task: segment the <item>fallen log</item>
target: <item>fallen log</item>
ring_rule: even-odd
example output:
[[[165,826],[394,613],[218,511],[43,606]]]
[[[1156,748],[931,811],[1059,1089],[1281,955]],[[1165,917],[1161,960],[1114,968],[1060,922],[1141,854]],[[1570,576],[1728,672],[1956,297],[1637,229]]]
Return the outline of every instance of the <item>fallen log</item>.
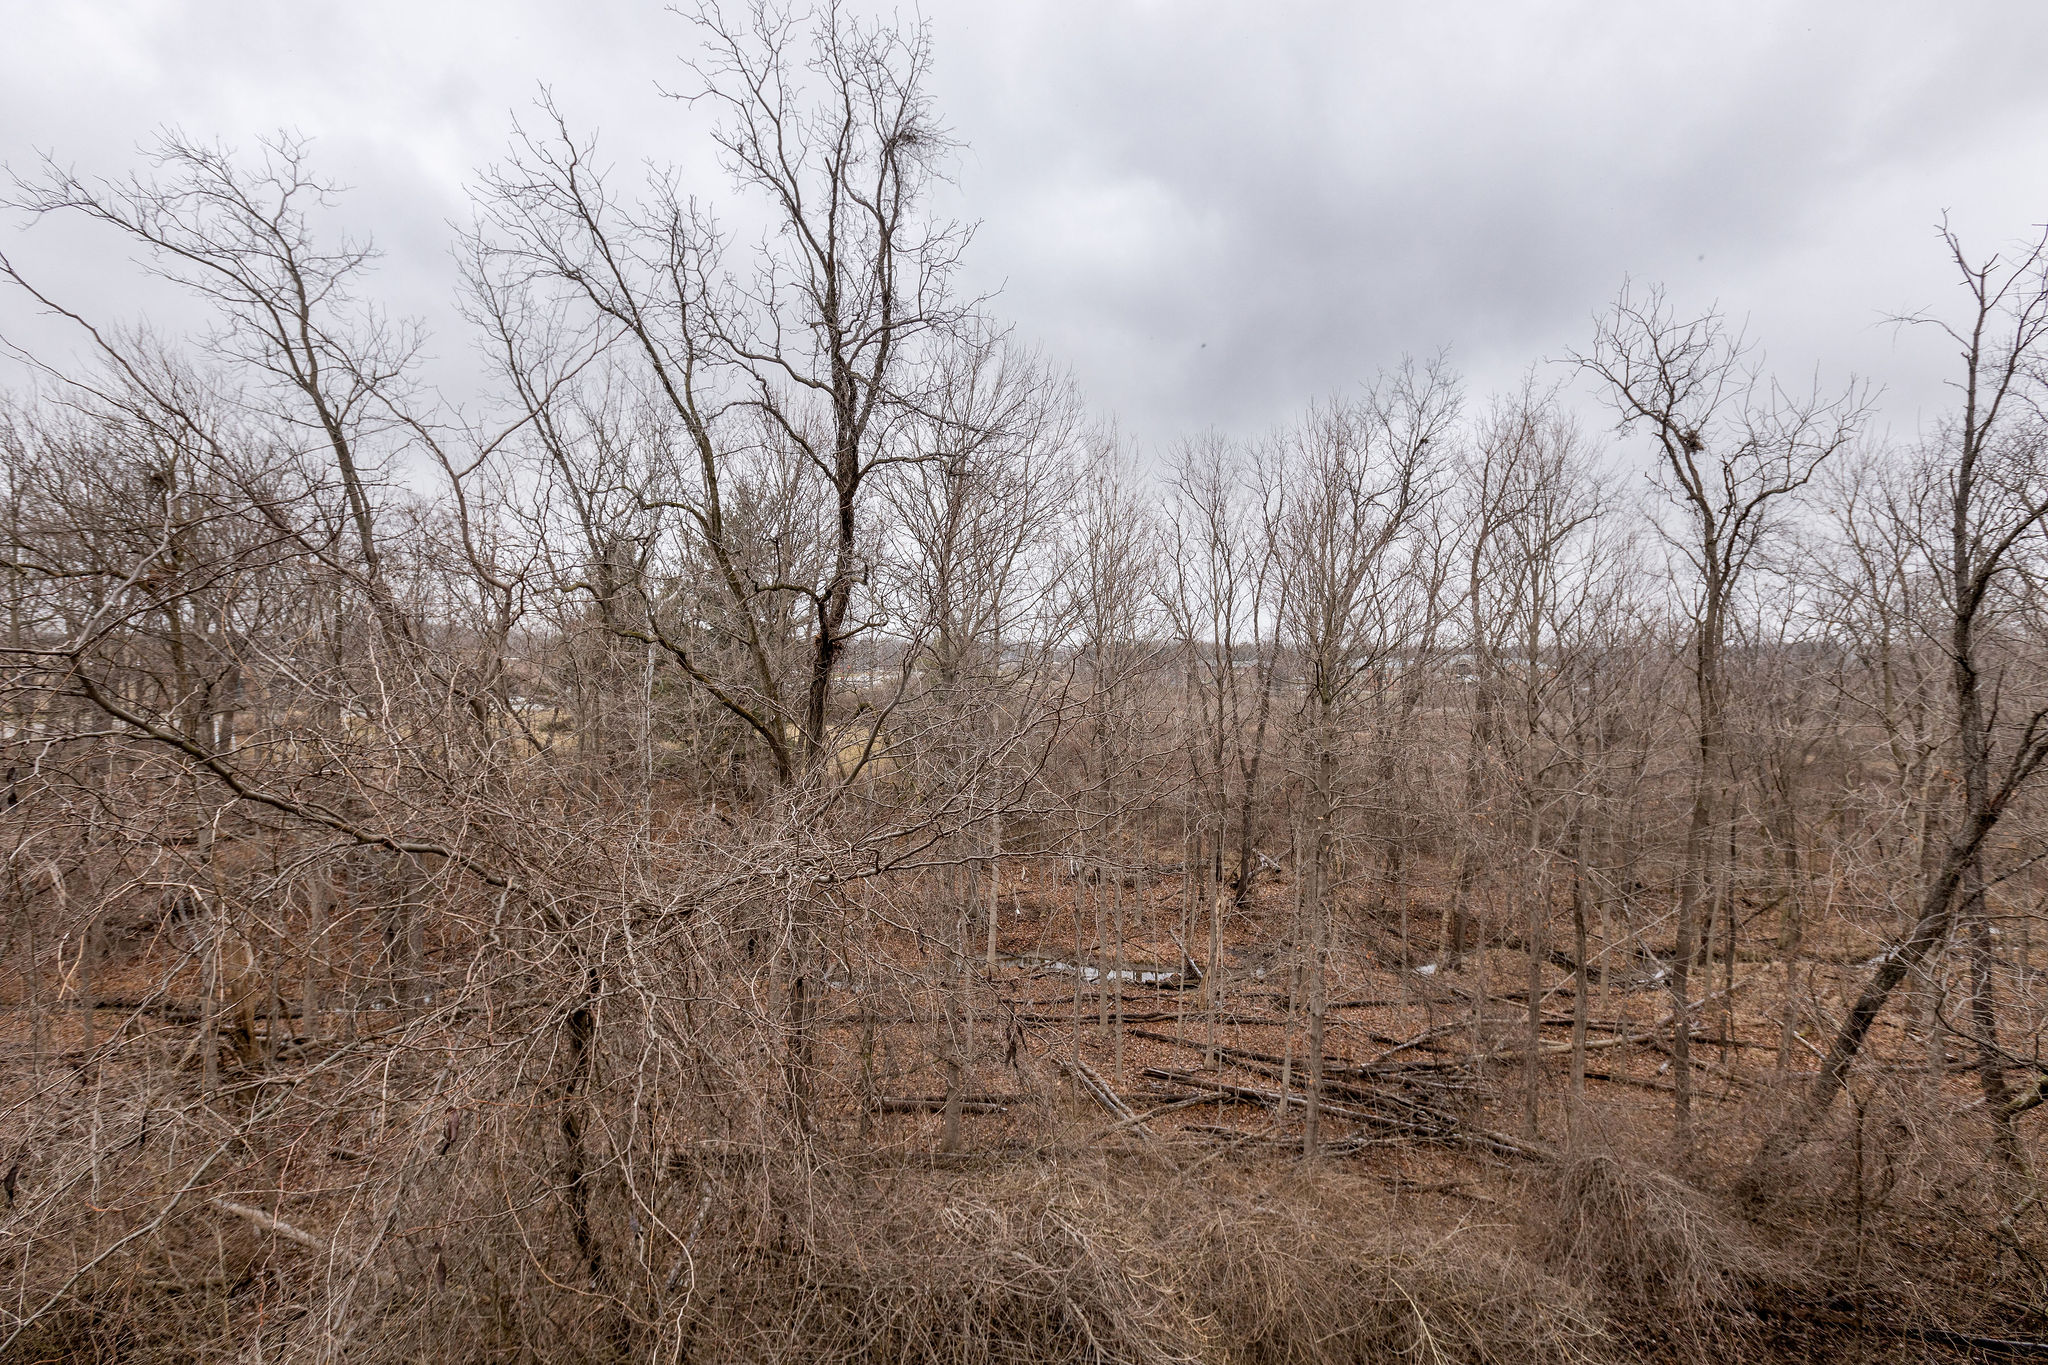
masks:
[[[1396,1042],[1369,1062],[1358,1065],[1357,1069],[1364,1070],[1380,1066],[1396,1054],[1411,1048],[1421,1048],[1432,1050],[1427,1046],[1445,1034],[1461,1030],[1466,1026],[1462,1020],[1454,1023],[1434,1027],[1410,1039]]]
[[[1326,1058],[1322,1092],[1366,1104],[1380,1103],[1393,1106],[1419,1121],[1432,1121],[1455,1126],[1460,1122],[1456,1117],[1409,1098],[1384,1089],[1364,1089],[1346,1084],[1342,1078],[1347,1075],[1366,1076],[1363,1068],[1346,1060]],[[1217,1044],[1218,1055],[1239,1065],[1267,1072],[1288,1066],[1285,1059],[1246,1049]],[[1204,1045],[1183,1039],[1176,1039],[1134,1028],[1134,1035],[1194,1050],[1207,1050]]]
[[[1248,1146],[1272,1149],[1292,1155],[1300,1155],[1301,1141],[1244,1132],[1217,1125],[1182,1125],[1180,1131],[1223,1141],[1233,1146]],[[1354,1138],[1335,1139],[1324,1143],[1320,1150],[1324,1156],[1343,1156],[1370,1149],[1395,1145],[1409,1141],[1406,1137]]]
[[[1184,1108],[1205,1104],[1233,1102],[1236,1097],[1214,1094],[1198,1094],[1190,1096],[1184,1096],[1150,1108],[1118,1122],[1091,1135],[1088,1141],[1091,1145],[1126,1128],[1147,1122],[1158,1115]]]
[[[1207,1023],[1207,1015],[1194,1011],[1126,1011],[1122,1017],[1125,1023],[1152,1023],[1172,1021]],[[1075,1023],[1075,1015],[1070,1011],[1058,1014],[1018,1014],[1014,1016],[1018,1023],[1030,1025],[1066,1026]],[[1252,1015],[1224,1015],[1217,1018],[1218,1025],[1237,1026],[1281,1026],[1286,1020]],[[1093,1009],[1082,1011],[1081,1022],[1086,1025],[1098,1022]]]
[[[1782,1309],[1765,1307],[1756,1311],[1764,1318],[1844,1328],[1872,1335],[1919,1340],[1934,1344],[2007,1356],[2048,1357],[2048,1341],[1994,1337],[1929,1326],[1874,1321],[1860,1314],[1810,1309]]]
[[[873,1112],[892,1113],[942,1112],[948,1104],[947,1097],[941,1096],[878,1096],[869,1101],[869,1107]],[[959,1101],[960,1112],[982,1114],[1007,1112],[1008,1105],[1023,1101],[1026,1096],[1013,1094],[963,1096]]]
[[[1153,1135],[1143,1125],[1143,1119],[1084,1061],[1077,1057],[1063,1059],[1054,1057],[1055,1064],[1079,1081],[1098,1103],[1120,1121],[1120,1126],[1134,1127],[1142,1139],[1149,1141]]]
[[[1217,1055],[1234,1060],[1255,1062],[1273,1065],[1284,1065],[1284,1059],[1256,1051],[1223,1044],[1216,1044],[1213,1049]],[[1178,1038],[1140,1028],[1129,1029],[1134,1036],[1192,1050],[1207,1052],[1211,1050],[1210,1045],[1194,1039]],[[1344,1059],[1334,1059],[1325,1056],[1325,1068],[1334,1064],[1341,1069],[1353,1065]]]
[[[326,1254],[329,1249],[327,1243],[257,1208],[222,1198],[214,1198],[208,1201],[212,1207],[247,1221],[260,1228],[315,1252]]]
[[[1402,1134],[1405,1138],[1445,1145],[1473,1146],[1500,1155],[1529,1159],[1550,1159],[1554,1154],[1545,1145],[1472,1127],[1447,1116],[1437,1116],[1434,1122],[1392,1116],[1326,1100],[1319,1107],[1322,1114]],[[1289,1104],[1300,1105],[1304,1101],[1297,1096],[1198,1077],[1193,1074],[1149,1067],[1143,1074],[1149,1078],[1170,1081],[1192,1089],[1207,1089],[1248,1099],[1284,1113]]]

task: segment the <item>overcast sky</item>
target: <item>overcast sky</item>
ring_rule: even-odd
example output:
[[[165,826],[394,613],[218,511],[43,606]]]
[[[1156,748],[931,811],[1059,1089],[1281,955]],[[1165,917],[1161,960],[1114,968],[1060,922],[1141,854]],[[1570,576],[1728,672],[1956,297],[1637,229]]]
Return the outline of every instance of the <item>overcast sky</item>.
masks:
[[[1148,444],[1209,425],[1252,432],[1408,353],[1447,347],[1479,394],[1587,340],[1592,313],[1628,274],[1746,319],[1777,371],[1838,381],[1853,371],[1885,386],[1884,415],[1901,435],[1938,409],[1945,361],[1928,334],[1897,336],[1883,315],[1954,302],[1931,226],[1943,211],[1986,252],[2048,218],[2048,4],[1365,4],[931,0],[941,112],[964,144],[955,209],[983,223],[968,269],[1018,331],[1070,366],[1094,404]],[[87,172],[123,173],[159,124],[242,143],[282,126],[315,136],[318,164],[352,188],[342,217],[383,247],[379,292],[438,329],[446,372],[459,375],[466,343],[451,315],[450,220],[464,218],[464,179],[503,148],[510,121],[545,81],[576,125],[600,130],[610,160],[674,162],[707,199],[730,199],[690,112],[663,98],[691,29],[656,3],[427,0],[0,1],[0,160],[22,170],[45,150]],[[134,312],[142,296],[105,263],[105,241],[5,221],[0,246],[63,294],[108,317]],[[42,338],[16,298],[0,298],[0,330]]]

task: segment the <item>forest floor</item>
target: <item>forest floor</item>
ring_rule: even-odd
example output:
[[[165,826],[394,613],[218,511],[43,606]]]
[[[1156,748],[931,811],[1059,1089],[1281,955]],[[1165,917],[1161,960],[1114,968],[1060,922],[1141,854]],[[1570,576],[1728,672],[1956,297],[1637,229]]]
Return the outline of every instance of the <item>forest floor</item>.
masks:
[[[1585,1347],[1559,1346],[1556,1359],[1950,1360],[2048,1356],[2048,1213],[1987,1163],[1981,1101],[1961,1045],[1930,1038],[1912,999],[1893,1002],[1831,1123],[1760,1194],[1740,1181],[1762,1138],[1808,1081],[1877,937],[1847,918],[1811,926],[1791,970],[1774,960],[1716,961],[1696,974],[1694,1134],[1688,1151],[1674,1146],[1668,965],[1632,941],[1593,949],[1600,969],[1588,984],[1583,1093],[1572,1093],[1575,976],[1567,916],[1555,915],[1536,954],[1501,922],[1474,926],[1495,947],[1446,965],[1431,954],[1439,907],[1422,896],[1402,915],[1374,905],[1340,910],[1330,962],[1317,1162],[1303,1163],[1308,1005],[1291,943],[1293,889],[1275,877],[1227,913],[1214,951],[1176,876],[1114,887],[1067,879],[1005,882],[993,966],[977,944],[961,1026],[973,1057],[951,1118],[934,1021],[945,1017],[936,983],[909,1017],[866,1023],[829,988],[820,1007],[824,1139],[873,1169],[921,1172],[938,1207],[1062,1167],[1099,1166],[1093,1196],[1157,1224],[1152,1195],[1288,1216],[1296,1229],[1342,1224],[1379,1255],[1506,1258],[1520,1268],[1481,1298],[1555,1280],[1591,1302]],[[190,1035],[200,978],[163,932],[130,940],[95,975],[95,1038],[155,1029]],[[12,1105],[30,1074],[84,1061],[86,1040],[75,970],[31,989],[11,964],[0,975],[0,1064]],[[1483,1333],[1440,1359],[1514,1359]],[[902,967],[937,982],[930,945],[901,944]],[[2047,1159],[2039,1113],[2021,1132],[2032,1169]],[[1121,921],[1121,949],[1100,952],[1097,928]],[[259,1020],[258,1048],[285,1045]],[[1789,988],[1799,1027],[1783,1029]]]
[[[1582,1260],[1595,1277],[1650,1286],[1634,1345],[1648,1353],[1691,1351],[1663,1325],[1654,1285],[1668,1268],[1638,1262],[1661,1254],[1653,1228],[1595,1230],[1582,1247],[1543,1223],[1602,1216],[1559,1195],[1560,1172],[1595,1156],[1652,1179],[1674,1178],[1726,1235],[1729,1276],[1749,1288],[1709,1307],[1744,1329],[1707,1353],[1765,1359],[1926,1360],[2048,1356],[2048,1215],[2037,1197],[2027,1218],[1988,1241],[1976,1236],[1999,1197],[1983,1156],[1989,1128],[1963,1040],[1928,1034],[1925,1001],[1903,989],[1874,1028],[1840,1111],[1762,1195],[1741,1185],[1758,1145],[1808,1085],[1882,938],[1847,915],[1808,926],[1790,966],[1746,941],[1731,970],[1721,953],[1693,970],[1693,1140],[1682,1153],[1675,1144],[1667,941],[1591,943],[1582,1092],[1572,1092],[1575,976],[1568,914],[1541,925],[1537,952],[1503,923],[1474,926],[1494,947],[1445,964],[1433,953],[1441,905],[1419,897],[1403,916],[1383,905],[1340,910],[1328,975],[1318,1167],[1323,1178],[1378,1186],[1387,1215],[1425,1235],[1489,1224],[1543,1261]],[[952,1162],[1045,1153],[1048,1092],[1064,1111],[1051,1126],[1086,1143],[1139,1143],[1183,1166],[1269,1172],[1302,1164],[1308,1032],[1306,988],[1291,951],[1293,887],[1274,876],[1225,915],[1213,959],[1203,926],[1181,935],[1184,890],[1177,877],[1123,890],[1073,883],[1004,886],[994,968],[978,957],[979,1025],[1011,1037],[1010,1087],[968,1085]],[[930,1153],[945,1146],[942,1071],[911,1051],[911,1063],[890,1079],[878,1146]],[[1120,951],[1097,951],[1095,928],[1120,914],[1127,928]],[[2021,1135],[2033,1171],[2048,1158],[2048,1123]]]

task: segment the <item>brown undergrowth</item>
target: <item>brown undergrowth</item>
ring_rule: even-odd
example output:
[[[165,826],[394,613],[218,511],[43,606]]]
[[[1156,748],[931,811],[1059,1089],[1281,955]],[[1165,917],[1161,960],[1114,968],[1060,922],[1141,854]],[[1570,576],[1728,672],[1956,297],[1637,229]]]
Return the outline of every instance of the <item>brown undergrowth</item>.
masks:
[[[1905,1064],[1926,1053],[1901,1030],[1854,1080],[1847,1103],[1759,1189],[1738,1194],[1745,1159],[1799,1086],[1775,1056],[1769,1001],[1743,975],[1727,1046],[1701,1036],[1701,1112],[1689,1154],[1676,1158],[1657,1022],[1664,993],[1604,981],[1589,1086],[1573,1105],[1555,1036],[1570,981],[1552,972],[1541,1047],[1529,1052],[1526,1003],[1497,994],[1478,1012],[1475,986],[1527,979],[1514,949],[1442,974],[1397,973],[1366,953],[1338,960],[1320,1162],[1301,1162],[1302,1031],[1280,973],[1258,971],[1276,916],[1245,919],[1212,990],[1104,989],[1029,955],[1071,935],[1054,900],[1007,931],[1008,965],[971,974],[963,1002],[976,1058],[952,1140],[945,1133],[947,974],[917,975],[915,946],[867,935],[866,995],[827,977],[802,1047],[748,1002],[778,997],[752,902],[672,945],[594,929],[544,945],[579,957],[498,960],[487,984],[329,1016],[317,1031],[269,996],[219,1048],[210,1091],[196,1049],[190,984],[139,949],[127,976],[108,975],[100,1039],[88,1052],[74,1010],[52,1012],[39,1065],[10,1053],[0,1245],[10,1256],[4,1361],[717,1362],[1449,1362],[1977,1359],[1992,1341],[2048,1340],[2039,1211],[2023,1173],[1999,1174],[1961,1076],[1938,1080]],[[1172,962],[1172,940],[1141,944],[1132,959]]]
[[[1795,1226],[1781,1207],[1763,1217],[1629,1154],[1578,1148],[1539,1168],[1461,1183],[1389,1182],[1384,1169],[1333,1160],[1317,1172],[1231,1147],[1177,1144],[1132,1150],[1060,1146],[939,1161],[882,1153],[829,1160],[731,1150],[671,1161],[660,1187],[632,1197],[613,1170],[592,1179],[588,1206],[599,1254],[584,1262],[551,1200],[505,1199],[523,1180],[517,1151],[472,1145],[444,1170],[415,1169],[394,1217],[366,1221],[350,1248],[293,1240],[293,1226],[205,1206],[164,1227],[155,1244],[104,1261],[6,1354],[11,1360],[195,1360],[865,1362],[1231,1362],[1312,1365],[1373,1361],[1469,1362],[1678,1360],[1879,1359],[1905,1341],[1954,1359],[1907,1329],[1916,1292],[1954,1300],[1967,1280],[1987,1309],[2025,1270],[1998,1263],[1987,1234],[1916,1252],[1905,1220],[1851,1230],[1836,1209],[1813,1209]],[[683,1237],[682,1254],[660,1254],[637,1206]]]

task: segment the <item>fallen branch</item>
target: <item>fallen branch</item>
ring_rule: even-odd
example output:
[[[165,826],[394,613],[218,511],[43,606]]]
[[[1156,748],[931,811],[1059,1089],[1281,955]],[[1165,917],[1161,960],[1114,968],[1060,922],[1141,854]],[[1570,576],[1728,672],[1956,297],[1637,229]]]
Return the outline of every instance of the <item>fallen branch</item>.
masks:
[[[890,1113],[918,1113],[943,1111],[949,1102],[945,1096],[918,1096],[898,1097],[880,1096],[870,1100],[869,1107],[873,1112]],[[1005,1113],[1010,1104],[1021,1101],[1024,1097],[1020,1095],[978,1095],[962,1097],[958,1102],[960,1112],[980,1114]]]
[[[1063,1059],[1055,1057],[1054,1062],[1078,1081],[1104,1109],[1120,1121],[1120,1126],[1133,1126],[1142,1139],[1149,1141],[1153,1136],[1143,1125],[1143,1119],[1084,1061],[1079,1058]]]
[[[1392,1106],[1411,1122],[1434,1123],[1450,1127],[1460,1125],[1456,1117],[1403,1095],[1379,1088],[1369,1090],[1345,1083],[1344,1076],[1370,1079],[1366,1066],[1326,1057],[1322,1092],[1361,1103]],[[1285,1059],[1247,1049],[1218,1045],[1215,1050],[1219,1056],[1241,1066],[1270,1074],[1288,1068]],[[1131,1030],[1135,1035],[1192,1050],[1208,1051],[1203,1044],[1184,1039],[1175,1039],[1143,1030]]]
[[[1543,1145],[1466,1125],[1444,1115],[1432,1115],[1431,1122],[1400,1118],[1326,1100],[1320,1105],[1320,1113],[1397,1133],[1407,1139],[1450,1145],[1470,1145],[1502,1155],[1530,1159],[1549,1159],[1554,1154]],[[1204,1089],[1248,1099],[1284,1113],[1286,1105],[1303,1103],[1299,1097],[1158,1068],[1148,1068],[1143,1074],[1149,1078],[1171,1081],[1191,1089]],[[1334,1144],[1331,1150],[1343,1150]]]
[[[1236,1097],[1205,1093],[1182,1097],[1135,1114],[1091,1135],[1088,1140],[1091,1145],[1126,1128],[1144,1123],[1161,1114],[1197,1105],[1229,1102]]]
[[[328,1254],[330,1249],[327,1243],[255,1207],[216,1197],[208,1201],[211,1206],[249,1222],[262,1229],[323,1255]]]
[[[2048,1342],[1985,1336],[1936,1327],[1873,1321],[1858,1314],[1810,1309],[1783,1309],[1763,1308],[1757,1311],[1764,1317],[1845,1328],[1873,1335],[1921,1340],[1929,1343],[2002,1355],[2048,1357]]]
[[[1423,1047],[1448,1033],[1457,1031],[1465,1027],[1464,1021],[1460,1021],[1429,1029],[1410,1039],[1398,1042],[1376,1056],[1370,1061],[1359,1066],[1359,1071],[1382,1065],[1395,1055],[1411,1048]]]
[[[2008,1123],[2020,1115],[2048,1102],[2048,1072],[2043,1072],[2032,1086],[2016,1095],[2005,1104],[1998,1114],[1998,1121]]]

